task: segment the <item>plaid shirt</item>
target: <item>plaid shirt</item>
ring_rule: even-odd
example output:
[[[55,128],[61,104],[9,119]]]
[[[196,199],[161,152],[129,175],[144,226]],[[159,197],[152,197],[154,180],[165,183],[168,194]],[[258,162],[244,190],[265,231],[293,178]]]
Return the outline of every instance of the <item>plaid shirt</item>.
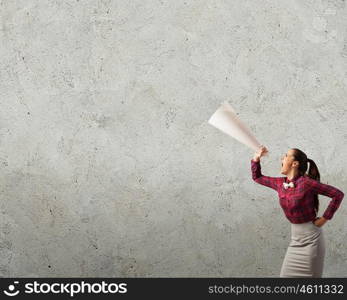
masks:
[[[338,189],[330,185],[322,183],[307,176],[298,175],[289,181],[287,177],[271,177],[262,175],[260,161],[256,162],[252,158],[251,163],[252,179],[258,183],[273,189],[278,192],[280,206],[281,206],[287,219],[292,223],[302,223],[315,220],[316,218],[316,213],[314,207],[314,194],[320,194],[332,198],[323,215],[324,218],[330,220],[339,206],[344,196],[344,193]],[[285,189],[283,185],[284,182],[288,183],[293,182],[295,186]]]

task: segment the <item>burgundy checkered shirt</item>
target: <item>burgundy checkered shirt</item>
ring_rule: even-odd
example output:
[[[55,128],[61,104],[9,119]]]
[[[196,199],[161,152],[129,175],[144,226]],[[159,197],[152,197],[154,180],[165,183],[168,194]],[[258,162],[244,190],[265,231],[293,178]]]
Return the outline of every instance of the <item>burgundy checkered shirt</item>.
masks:
[[[291,181],[286,177],[271,177],[262,175],[260,161],[256,162],[252,158],[251,163],[252,179],[258,183],[271,188],[278,192],[280,206],[281,206],[287,219],[292,223],[302,223],[315,220],[316,214],[314,207],[314,194],[320,194],[332,198],[323,215],[324,218],[330,220],[339,206],[344,196],[344,193],[338,189],[330,185],[322,183],[307,176],[297,175]],[[295,186],[284,189],[283,182],[290,183],[288,182],[293,182]]]

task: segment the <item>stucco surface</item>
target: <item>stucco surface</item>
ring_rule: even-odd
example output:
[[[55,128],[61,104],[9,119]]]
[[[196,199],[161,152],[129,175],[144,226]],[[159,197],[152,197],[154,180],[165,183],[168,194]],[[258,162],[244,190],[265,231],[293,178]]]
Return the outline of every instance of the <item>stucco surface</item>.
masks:
[[[319,167],[322,181],[347,191],[346,168],[347,137],[346,106],[347,78],[347,10],[345,1],[244,1],[100,1],[62,1],[4,1],[0,6],[0,276],[33,277],[87,276],[144,277],[278,277],[290,236],[290,224],[281,211],[276,192],[252,181],[250,167],[253,151],[209,125],[207,120],[223,101],[228,101],[270,153],[262,162],[263,174],[280,177],[280,156],[291,147],[301,148]],[[347,212],[345,198],[333,219],[324,225],[327,243],[324,277],[345,277],[347,273]],[[320,216],[331,199],[320,195]]]

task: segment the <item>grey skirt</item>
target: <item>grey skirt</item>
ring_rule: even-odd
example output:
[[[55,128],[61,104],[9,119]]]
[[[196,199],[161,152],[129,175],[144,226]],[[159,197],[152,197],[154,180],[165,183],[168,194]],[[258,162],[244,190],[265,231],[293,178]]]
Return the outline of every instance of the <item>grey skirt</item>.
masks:
[[[322,228],[317,226],[311,221],[299,224],[291,224],[291,239],[284,258],[280,273],[280,277],[284,277],[301,278],[305,277],[318,278],[322,277],[325,253],[325,240]]]

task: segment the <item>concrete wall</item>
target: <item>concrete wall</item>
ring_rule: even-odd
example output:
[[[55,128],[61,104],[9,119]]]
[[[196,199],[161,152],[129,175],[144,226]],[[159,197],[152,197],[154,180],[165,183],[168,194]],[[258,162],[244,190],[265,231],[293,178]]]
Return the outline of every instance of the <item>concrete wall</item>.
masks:
[[[22,277],[104,276],[143,277],[202,277],[277,277],[290,239],[290,226],[279,205],[276,192],[252,181],[250,167],[253,151],[209,125],[207,120],[223,101],[228,101],[271,153],[262,162],[263,174],[280,177],[280,156],[291,147],[299,147],[318,164],[323,182],[347,191],[346,162],[347,21],[345,1],[226,1],[86,1],[15,1],[0,1],[0,196],[0,275]],[[346,207],[344,200],[332,220],[324,225],[327,241],[327,250],[324,277],[347,276]],[[331,199],[320,195],[321,215]]]

